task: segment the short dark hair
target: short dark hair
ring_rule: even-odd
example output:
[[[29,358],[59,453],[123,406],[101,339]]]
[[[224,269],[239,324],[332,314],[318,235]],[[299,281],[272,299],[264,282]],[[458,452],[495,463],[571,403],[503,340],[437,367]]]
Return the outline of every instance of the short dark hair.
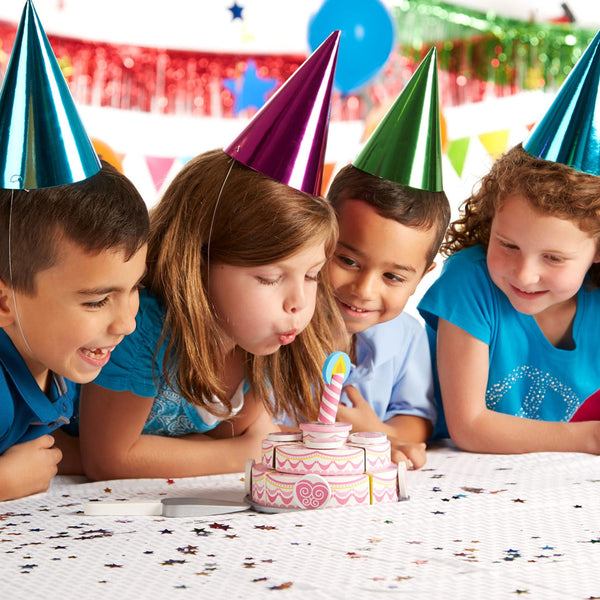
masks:
[[[435,229],[435,236],[427,260],[427,265],[432,263],[444,238],[450,219],[450,206],[445,192],[432,192],[403,185],[368,173],[349,164],[342,168],[335,177],[326,195],[337,212],[343,201],[351,199],[361,200],[372,206],[380,216],[394,220],[405,226],[422,230]]]
[[[146,204],[131,181],[107,162],[101,160],[102,168],[98,173],[82,181],[60,186],[28,190],[0,189],[0,278],[16,290],[28,294],[35,294],[35,277],[37,273],[54,265],[57,259],[57,242],[64,238],[71,240],[86,252],[94,254],[107,249],[123,249],[128,259],[147,242],[149,231],[149,218]]]

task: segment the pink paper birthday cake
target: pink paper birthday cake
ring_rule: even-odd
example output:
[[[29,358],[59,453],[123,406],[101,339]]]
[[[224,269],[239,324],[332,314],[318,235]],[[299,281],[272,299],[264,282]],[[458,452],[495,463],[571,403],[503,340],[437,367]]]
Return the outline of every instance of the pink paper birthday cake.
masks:
[[[404,463],[397,465],[390,460],[390,443],[386,435],[378,432],[350,433],[351,424],[334,422],[343,382],[349,370],[349,359],[344,353],[336,352],[329,356],[323,368],[326,386],[321,403],[319,421],[300,424],[300,431],[270,433],[262,443],[262,461],[257,465],[254,460],[248,461],[246,472],[246,488],[249,499],[257,510],[311,509],[396,502],[407,498]]]

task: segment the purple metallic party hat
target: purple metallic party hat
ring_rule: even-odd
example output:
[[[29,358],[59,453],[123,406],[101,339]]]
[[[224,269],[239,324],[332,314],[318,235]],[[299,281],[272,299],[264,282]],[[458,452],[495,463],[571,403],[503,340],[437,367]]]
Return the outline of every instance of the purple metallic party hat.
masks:
[[[547,112],[532,131],[523,147],[528,153],[538,158],[560,163],[589,174],[600,176],[600,32],[598,32],[563,84]]]
[[[102,167],[91,142],[84,129],[67,85],[31,0],[26,1],[0,94],[0,187],[8,189],[32,189],[50,187],[71,183],[85,179],[97,173]]]
[[[340,36],[340,31],[335,31],[325,40],[277,91],[253,118],[238,137],[224,149],[228,155],[254,170],[301,191],[314,195],[320,194],[329,120],[331,97]]]
[[[442,177],[442,151],[439,102],[438,95],[437,56],[436,47],[432,47],[370,137],[353,163],[354,167],[381,178],[407,186],[432,192],[443,192]]]

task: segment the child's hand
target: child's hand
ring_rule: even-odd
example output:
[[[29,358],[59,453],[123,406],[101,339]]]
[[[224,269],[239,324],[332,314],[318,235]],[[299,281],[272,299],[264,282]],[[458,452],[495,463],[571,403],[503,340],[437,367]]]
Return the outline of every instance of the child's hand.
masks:
[[[262,461],[262,441],[266,438],[268,434],[279,430],[279,426],[274,423],[272,418],[263,406],[261,409],[254,420],[240,437],[247,442],[246,449],[247,454],[245,458],[252,458],[257,462]]]
[[[395,463],[405,462],[407,464],[407,468],[420,469],[426,462],[426,444],[422,442],[405,442],[391,437],[391,460]]]
[[[58,469],[57,465],[62,458],[62,451],[54,446],[54,438],[50,435],[44,435],[33,440],[12,446],[0,456],[0,500],[6,500],[19,498],[47,490],[51,480],[56,474]]]
[[[351,407],[339,404],[337,414],[337,421],[349,423],[352,425],[353,431],[376,431],[385,432],[384,425],[372,408],[357,389],[352,386],[346,386],[344,389],[353,406]]]

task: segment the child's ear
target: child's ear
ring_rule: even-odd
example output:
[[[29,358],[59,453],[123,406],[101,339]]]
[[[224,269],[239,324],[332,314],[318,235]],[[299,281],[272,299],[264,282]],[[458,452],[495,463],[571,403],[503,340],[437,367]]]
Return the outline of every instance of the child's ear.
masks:
[[[423,277],[435,269],[436,265],[436,262],[434,261],[428,266],[424,272],[422,277]]]
[[[9,286],[0,278],[0,327],[5,327],[14,323],[13,300],[12,288]]]

